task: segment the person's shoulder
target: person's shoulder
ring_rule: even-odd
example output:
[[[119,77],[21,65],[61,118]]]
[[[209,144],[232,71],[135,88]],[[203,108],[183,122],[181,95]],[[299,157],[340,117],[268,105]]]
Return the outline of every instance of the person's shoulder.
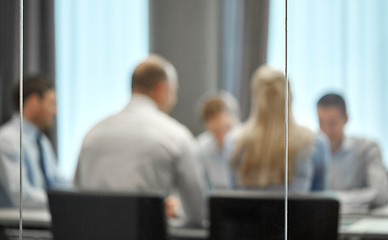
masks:
[[[211,142],[212,139],[211,134],[211,133],[207,131],[203,131],[205,132],[200,133],[196,138],[199,143],[207,144],[207,143]]]
[[[378,146],[377,142],[371,139],[363,137],[351,136],[347,136],[348,140],[357,148],[362,147],[371,147]]]
[[[165,133],[169,132],[168,133],[176,135],[180,137],[185,137],[185,138],[189,137],[190,138],[194,138],[194,137],[190,130],[185,125],[181,123],[177,120],[173,118],[167,114],[162,112],[158,112],[158,115],[160,120],[160,124],[164,124],[163,125],[165,128]]]
[[[0,151],[8,151],[6,152],[12,151],[16,151],[19,145],[20,137],[20,131],[9,122],[7,122],[0,127]]]
[[[373,140],[368,138],[362,137],[350,136],[352,137],[347,137],[348,139],[354,147],[355,150],[366,151],[373,149],[378,149],[376,150],[380,151],[380,148],[377,142]]]
[[[112,124],[118,114],[116,113],[104,118],[96,123],[89,129],[85,135],[84,140],[84,144],[95,138],[95,136],[100,134],[104,132],[105,131],[109,130],[109,128],[108,126]]]
[[[237,125],[239,126],[236,126],[226,134],[225,139],[225,147],[231,150],[234,146],[235,145],[238,138],[242,135],[244,130],[242,125]]]
[[[318,137],[317,134],[314,134],[313,130],[310,128],[303,125],[301,125],[297,124],[296,133],[299,135],[311,140]]]
[[[290,130],[290,139],[298,139],[297,145],[299,145],[299,150],[309,149],[308,153],[309,152],[311,153],[316,143],[317,139],[317,135],[315,134],[314,133],[312,129],[308,127],[302,125],[296,124],[296,127],[292,128],[292,130]]]
[[[199,147],[203,154],[206,154],[214,151],[215,145],[216,144],[214,138],[210,132],[208,131],[206,131],[198,135],[196,139]]]
[[[230,138],[234,139],[241,135],[242,135],[244,130],[243,125],[238,125],[234,127],[228,132],[227,137]]]
[[[353,136],[351,137],[347,136],[346,139],[346,147],[350,149],[359,161],[364,161],[368,162],[374,159],[378,159],[379,157],[381,160],[381,151],[379,145],[374,141],[370,139],[363,137],[357,137]]]
[[[11,120],[7,122],[0,126],[0,138],[14,138],[19,139],[20,132],[20,128],[15,126]]]

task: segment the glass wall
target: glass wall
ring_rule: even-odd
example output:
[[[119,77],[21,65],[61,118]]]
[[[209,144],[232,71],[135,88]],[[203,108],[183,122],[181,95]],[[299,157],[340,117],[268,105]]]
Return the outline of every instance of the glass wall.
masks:
[[[385,83],[386,70],[383,66],[387,59],[387,50],[384,43],[387,35],[385,13],[387,6],[385,1],[363,1],[290,1],[288,14],[289,37],[288,39],[289,55],[288,59],[291,83],[295,93],[295,110],[296,118],[302,123],[314,129],[318,129],[318,121],[316,111],[316,104],[320,97],[329,92],[339,93],[346,99],[349,115],[349,121],[345,130],[348,135],[361,136],[369,138],[375,141],[380,145],[384,158],[384,165],[388,166],[386,154],[388,150],[386,128],[383,124],[387,118],[385,109],[387,101],[383,93],[387,87]],[[278,67],[284,67],[283,53],[276,44],[284,39],[284,24],[278,18],[284,14],[283,1],[275,1],[271,2],[270,38],[268,52],[268,63]]]
[[[340,220],[339,237],[346,239],[371,239],[375,237],[386,238],[387,214],[387,140],[385,122],[387,118],[385,91],[387,90],[386,78],[387,48],[385,42],[387,35],[387,23],[386,14],[388,7],[386,1],[288,1],[288,32],[287,39],[289,76],[293,95],[295,120],[311,129],[318,135],[327,137],[330,151],[329,163],[327,167],[327,183],[326,192],[336,197],[340,203]],[[273,21],[270,25],[270,42],[280,42],[284,37],[284,25],[275,19],[283,14],[281,7],[284,1],[271,1]],[[280,67],[284,65],[282,59],[283,55],[277,47],[270,44],[268,50],[268,63]],[[319,177],[325,163],[317,161],[317,153],[312,153],[313,174]],[[316,140],[315,147],[319,146]]]
[[[31,1],[24,4],[24,84],[18,89],[20,60],[19,30],[20,4],[1,3],[4,19],[0,24],[3,31],[13,38],[0,38],[4,59],[0,59],[1,113],[0,145],[0,239],[17,239],[20,213],[24,215],[24,237],[43,239],[72,239],[76,236],[101,239],[277,239],[385,239],[388,235],[388,176],[387,172],[388,130],[384,124],[388,119],[387,78],[388,48],[388,2],[382,0],[246,1],[184,1],[170,0],[130,1],[91,1],[57,0],[53,1]],[[23,119],[18,112],[18,91],[23,91]],[[20,190],[20,170],[23,186]]]

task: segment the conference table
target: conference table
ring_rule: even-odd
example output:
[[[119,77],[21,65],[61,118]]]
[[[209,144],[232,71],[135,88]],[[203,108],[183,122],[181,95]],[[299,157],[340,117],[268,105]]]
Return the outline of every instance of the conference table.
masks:
[[[388,239],[388,206],[386,206],[369,212],[361,213],[350,213],[341,215],[339,231],[339,239],[344,240],[381,239]],[[39,209],[25,209],[23,212],[23,239],[30,240],[49,240],[54,239],[50,230],[51,226],[51,218],[50,214],[47,210]],[[11,240],[18,239],[19,213],[19,209],[0,209],[0,240],[7,239],[6,236]],[[181,227],[177,224],[171,223],[168,228],[169,235],[171,240],[198,240],[207,239],[209,235],[209,229],[197,229]]]

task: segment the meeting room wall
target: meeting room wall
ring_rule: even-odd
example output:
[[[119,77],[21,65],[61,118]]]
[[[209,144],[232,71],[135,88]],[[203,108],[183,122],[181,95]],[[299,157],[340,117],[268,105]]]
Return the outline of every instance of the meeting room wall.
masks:
[[[221,81],[221,88],[233,94],[240,101],[240,112],[241,120],[244,121],[248,118],[251,109],[250,84],[252,74],[257,67],[267,62],[267,50],[269,15],[269,0],[246,0],[242,1],[228,0],[221,0],[222,5],[221,8],[222,13],[221,28],[222,33],[221,44],[221,65],[220,69]]]
[[[0,1],[0,14],[1,18],[0,25],[0,50],[1,56],[5,56],[0,58],[0,91],[1,89],[0,98],[0,116],[1,124],[8,120],[12,113],[12,105],[10,104],[12,91],[10,91],[16,80],[17,73],[18,59],[17,43],[16,38],[18,36],[17,19],[17,6],[16,1]]]
[[[195,134],[201,133],[202,129],[199,119],[196,115],[196,104],[201,95],[207,91],[215,91],[219,85],[219,43],[219,1],[215,0],[182,1],[170,0],[150,0],[150,52],[162,55],[171,62],[177,69],[179,81],[179,92],[178,102],[171,115],[179,121],[186,125]]]
[[[195,134],[200,133],[203,129],[196,114],[198,100],[204,93],[222,89],[231,93],[241,102],[241,114],[242,120],[246,120],[250,111],[250,80],[253,70],[266,61],[268,30],[268,14],[269,0],[253,0],[242,1],[220,0],[179,1],[175,0],[150,0],[150,51],[164,56],[176,66],[178,72],[180,84],[178,103],[171,115],[187,126]]]

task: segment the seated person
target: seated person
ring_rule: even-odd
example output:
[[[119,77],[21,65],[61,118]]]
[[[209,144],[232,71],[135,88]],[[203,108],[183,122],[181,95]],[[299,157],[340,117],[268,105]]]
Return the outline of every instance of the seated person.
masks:
[[[250,117],[243,125],[234,131],[228,136],[226,156],[230,159],[232,170],[235,188],[271,190],[284,190],[285,176],[285,102],[286,98],[285,89],[286,80],[284,74],[280,71],[268,66],[264,65],[257,70],[253,75],[251,82],[252,100],[252,105]],[[314,135],[311,131],[304,127],[300,126],[295,122],[292,112],[292,100],[290,91],[288,158],[289,164],[289,190],[306,192],[310,190],[312,183],[312,163],[310,157],[313,146]]]
[[[239,123],[239,109],[237,100],[231,95],[225,92],[220,93],[212,96],[208,96],[201,104],[200,113],[201,118],[205,126],[206,131],[200,134],[197,138],[201,152],[205,171],[205,177],[209,189],[225,189],[230,188],[230,179],[229,164],[222,155],[224,151],[224,142],[225,136],[235,125]]]
[[[199,151],[195,139],[188,129],[167,114],[175,104],[178,84],[177,73],[172,64],[158,56],[152,55],[136,67],[132,76],[132,97],[128,104],[122,111],[107,118],[96,124],[85,136],[79,156],[79,160],[74,180],[75,186],[82,190],[90,190],[121,191],[142,193],[153,192],[161,192],[167,197],[173,190],[177,190],[182,201],[182,205],[188,221],[192,224],[200,224],[204,218],[204,199],[202,174],[199,163]],[[168,200],[167,209],[167,214],[172,215],[168,209],[174,208],[174,203]]]
[[[382,165],[382,156],[378,145],[374,142],[366,139],[347,136],[343,132],[348,119],[345,102],[341,96],[336,94],[327,94],[320,99],[317,105],[320,127],[327,135],[330,141],[332,157],[329,172],[329,189],[337,192],[341,202],[344,208],[374,207],[387,203],[388,188],[386,168]]]
[[[64,179],[59,172],[56,165],[57,161],[51,142],[43,132],[51,127],[54,122],[56,111],[55,92],[53,88],[43,80],[38,78],[26,78],[23,86],[23,139],[22,170],[23,188],[22,203],[23,207],[44,207],[47,203],[47,198],[46,191],[58,187],[68,187],[69,185]],[[15,112],[11,119],[0,128],[0,184],[2,188],[0,199],[2,199],[2,207],[16,207],[20,205],[19,193],[20,173],[19,167],[20,161],[20,112]],[[15,88],[14,97],[15,110],[19,111],[19,86]]]

